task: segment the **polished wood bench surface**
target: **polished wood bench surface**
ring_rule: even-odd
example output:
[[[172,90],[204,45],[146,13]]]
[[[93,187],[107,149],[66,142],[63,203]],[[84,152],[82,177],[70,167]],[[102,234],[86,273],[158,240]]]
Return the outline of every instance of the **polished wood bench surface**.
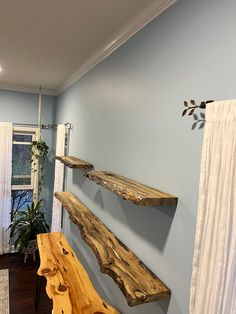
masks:
[[[57,232],[53,232],[51,233],[40,234],[37,236],[40,258],[40,266],[38,272],[38,276],[45,276],[47,280],[46,290],[49,298],[53,300],[53,314],[118,314],[119,312],[114,308],[106,303],[97,292],[93,286],[87,273],[77,258],[75,253],[68,243],[63,233]]]

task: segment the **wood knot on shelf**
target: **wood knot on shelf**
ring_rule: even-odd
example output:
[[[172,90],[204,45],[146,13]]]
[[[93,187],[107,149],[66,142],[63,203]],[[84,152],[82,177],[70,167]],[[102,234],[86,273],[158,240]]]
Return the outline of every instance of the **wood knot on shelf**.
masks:
[[[68,251],[66,251],[63,247],[63,253],[64,255],[68,255],[69,254]]]
[[[58,268],[56,267],[47,267],[45,268],[44,268],[41,270],[41,274],[46,277],[50,277],[54,276],[57,272]]]
[[[134,291],[136,292],[134,293],[137,298],[142,300],[146,300],[147,296],[146,294],[142,292],[137,290],[138,291]]]
[[[68,288],[67,287],[65,284],[60,283],[58,288],[58,292],[62,293],[66,291],[67,291]]]

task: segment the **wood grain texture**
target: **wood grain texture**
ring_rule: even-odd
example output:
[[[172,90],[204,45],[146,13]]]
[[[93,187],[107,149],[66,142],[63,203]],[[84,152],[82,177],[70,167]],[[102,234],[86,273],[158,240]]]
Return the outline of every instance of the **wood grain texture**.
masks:
[[[123,293],[129,306],[133,306],[144,303],[165,299],[170,297],[170,290],[141,262],[139,258],[133,254],[97,217],[79,200],[70,192],[56,192],[55,196],[64,206],[67,210],[71,219],[78,227],[84,240],[93,250],[99,262],[100,268],[102,272],[107,274],[112,277]]]
[[[96,291],[93,286],[88,275],[79,261],[62,233],[58,232],[39,234],[37,237],[41,263],[38,271],[38,275],[46,277],[47,281],[46,290],[49,298],[53,300],[53,313],[58,314],[118,314],[119,312],[105,302]]]
[[[56,156],[56,159],[65,164],[67,167],[79,169],[89,170],[93,169],[94,166],[90,163],[86,161],[85,161],[73,156]]]
[[[112,172],[104,171],[91,171],[86,174],[88,178],[100,185],[112,191],[122,197],[123,199],[132,201],[136,205],[150,206],[163,205],[177,205],[178,198],[170,194],[162,192],[156,189],[147,186]]]

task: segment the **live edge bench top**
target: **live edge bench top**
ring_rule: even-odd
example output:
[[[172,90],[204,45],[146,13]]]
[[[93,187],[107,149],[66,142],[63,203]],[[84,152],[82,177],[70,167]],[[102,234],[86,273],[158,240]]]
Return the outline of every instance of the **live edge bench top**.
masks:
[[[119,314],[119,312],[111,306],[106,303],[99,295],[93,286],[88,275],[76,256],[74,252],[68,243],[63,233],[57,232],[50,233],[40,234],[37,236],[40,258],[40,267],[38,271],[38,275],[45,276],[47,280],[47,285],[46,290],[48,295],[53,301],[53,314]]]

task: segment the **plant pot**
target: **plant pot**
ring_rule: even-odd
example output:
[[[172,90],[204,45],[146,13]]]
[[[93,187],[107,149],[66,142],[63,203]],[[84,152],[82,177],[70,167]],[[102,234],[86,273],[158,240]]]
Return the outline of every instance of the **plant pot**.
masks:
[[[22,252],[23,252],[25,256],[24,259],[24,263],[26,263],[27,258],[29,254],[33,254],[33,258],[35,262],[35,252],[38,250],[37,239],[33,239],[35,240],[30,240],[28,243],[26,248],[23,248]]]

